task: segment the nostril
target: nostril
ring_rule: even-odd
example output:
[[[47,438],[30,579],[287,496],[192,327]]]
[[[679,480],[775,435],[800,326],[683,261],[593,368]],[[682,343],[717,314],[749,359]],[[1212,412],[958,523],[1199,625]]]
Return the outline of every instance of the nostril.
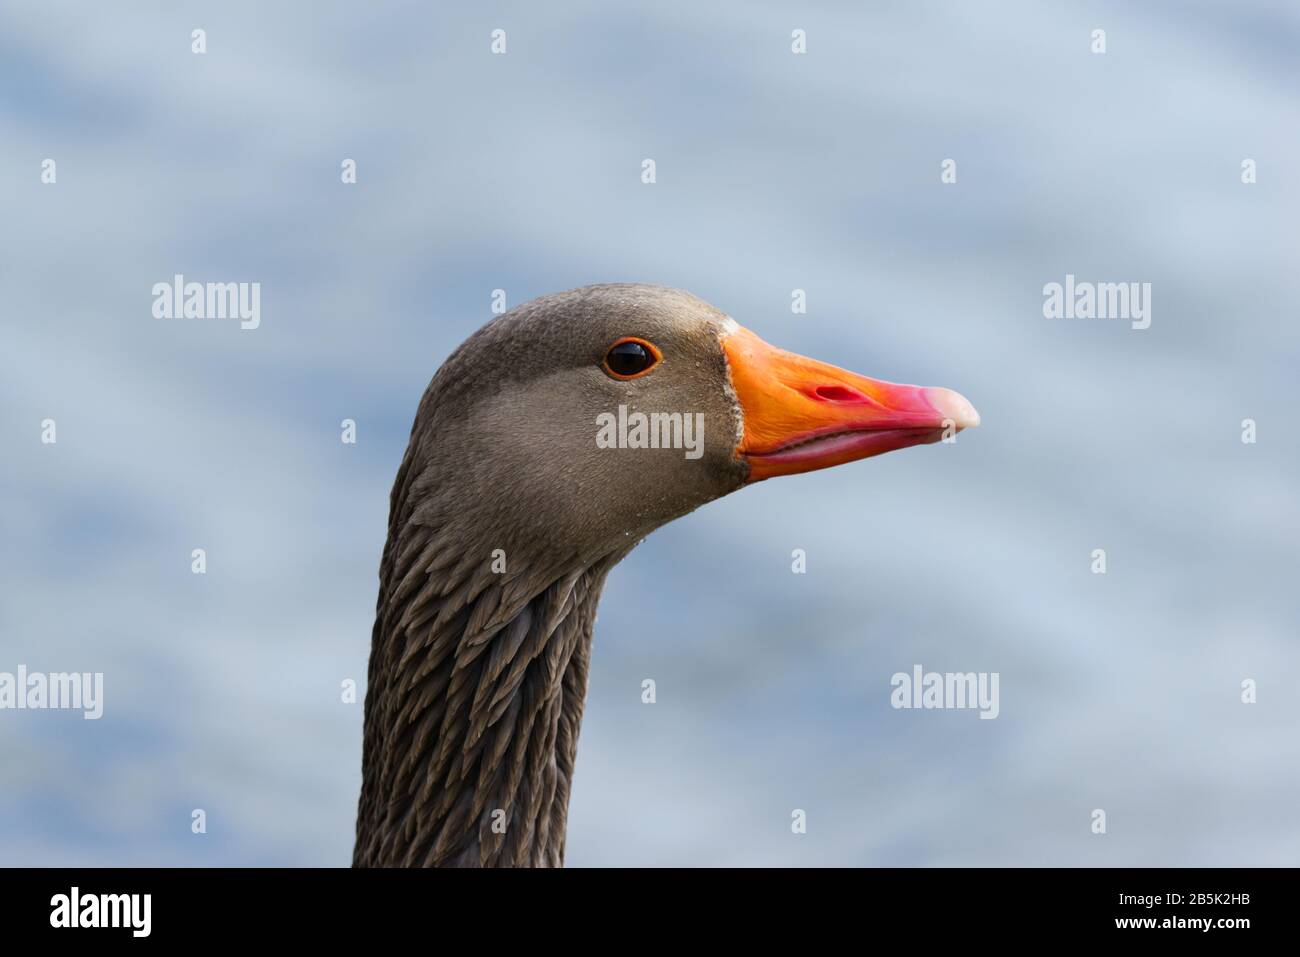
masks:
[[[870,401],[862,393],[850,388],[838,385],[831,386],[820,386],[816,388],[815,395],[821,399],[834,402],[863,402]]]

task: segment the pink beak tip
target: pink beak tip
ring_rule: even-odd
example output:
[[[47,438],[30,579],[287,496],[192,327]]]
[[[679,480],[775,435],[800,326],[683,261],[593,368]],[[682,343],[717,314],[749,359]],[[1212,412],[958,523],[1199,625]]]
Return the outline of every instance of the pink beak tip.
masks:
[[[980,415],[971,403],[962,395],[952,390],[944,388],[927,388],[926,398],[938,413],[951,420],[958,429],[977,427],[981,423]]]

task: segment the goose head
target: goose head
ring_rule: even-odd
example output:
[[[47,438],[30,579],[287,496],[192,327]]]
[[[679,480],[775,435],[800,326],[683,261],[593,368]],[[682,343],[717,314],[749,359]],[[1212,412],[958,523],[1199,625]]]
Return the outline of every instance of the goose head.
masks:
[[[699,506],[755,482],[825,468],[944,438],[980,422],[972,405],[956,392],[872,379],[771,346],[721,311],[689,293],[660,286],[615,284],[585,287],[528,302],[489,322],[456,350],[436,373],[421,402],[393,491],[370,664],[356,864],[560,864],[596,602],[608,571],[651,531]]]
[[[686,292],[657,286],[623,284],[594,286],[533,300],[489,323],[455,353],[444,368],[458,380],[457,401],[439,415],[420,416],[414,437],[461,474],[459,503],[483,527],[499,530],[499,547],[562,542],[585,561],[639,540],[655,529],[705,503],[757,481],[829,467],[942,438],[980,422],[972,404],[948,389],[901,385],[870,378],[773,347],[710,304]],[[454,471],[440,474],[440,480],[456,482]]]

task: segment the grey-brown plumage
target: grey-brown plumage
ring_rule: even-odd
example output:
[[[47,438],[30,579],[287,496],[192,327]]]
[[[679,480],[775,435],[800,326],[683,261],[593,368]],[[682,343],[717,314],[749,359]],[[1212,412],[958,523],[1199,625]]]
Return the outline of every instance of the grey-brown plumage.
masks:
[[[748,468],[735,452],[742,424],[720,340],[731,324],[725,315],[690,294],[655,286],[605,284],[533,300],[491,321],[456,350],[435,374],[420,404],[391,497],[388,539],[383,554],[365,708],[363,775],[354,859],[357,866],[557,866],[563,863],[566,822],[597,602],[608,571],[654,528],[742,485]],[[634,410],[704,414],[704,453],[693,461],[679,449],[598,449],[596,417],[623,404]],[[663,348],[662,366],[643,378],[620,381],[600,369],[611,342],[628,335],[643,338]]]
[[[747,483],[839,465],[892,450],[935,442],[980,423],[973,405],[952,390],[885,383],[773,347],[688,293],[656,286],[604,284],[533,300],[486,324],[447,359],[423,396],[391,498],[366,696],[363,771],[354,864],[366,866],[554,866],[563,863],[565,831],[597,601],[610,569],[653,529]],[[647,445],[624,431],[613,445],[604,429],[614,414],[624,425],[638,414],[678,416],[679,430]],[[687,422],[703,422],[701,444],[686,436]]]

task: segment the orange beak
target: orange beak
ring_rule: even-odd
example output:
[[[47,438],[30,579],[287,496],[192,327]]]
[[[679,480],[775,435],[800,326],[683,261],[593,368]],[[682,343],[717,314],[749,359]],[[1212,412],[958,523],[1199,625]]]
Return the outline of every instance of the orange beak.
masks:
[[[740,327],[722,340],[733,384],[743,415],[743,434],[735,452],[750,464],[749,481],[816,470],[915,445],[933,443],[980,422],[979,414],[963,396],[949,389],[901,385],[868,378],[769,345],[747,329]]]

